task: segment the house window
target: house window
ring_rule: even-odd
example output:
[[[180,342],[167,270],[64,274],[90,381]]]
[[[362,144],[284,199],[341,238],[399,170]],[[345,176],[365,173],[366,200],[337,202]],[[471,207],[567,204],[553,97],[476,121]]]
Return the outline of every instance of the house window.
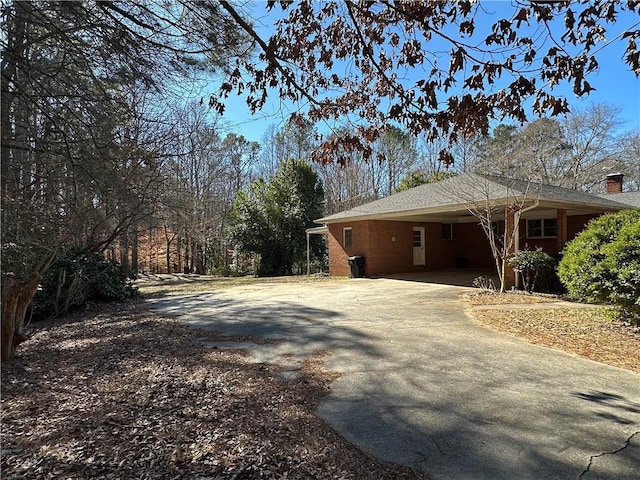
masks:
[[[344,228],[343,229],[343,247],[347,249],[352,248],[352,228],[350,227],[346,227]]]
[[[412,241],[413,247],[422,247],[423,245],[423,235],[422,231],[418,228],[414,228],[413,231]]]
[[[442,239],[445,240],[452,240],[452,224],[450,223],[442,223]]]
[[[546,219],[535,219],[527,220],[527,238],[538,238],[557,237],[557,218],[548,218]]]

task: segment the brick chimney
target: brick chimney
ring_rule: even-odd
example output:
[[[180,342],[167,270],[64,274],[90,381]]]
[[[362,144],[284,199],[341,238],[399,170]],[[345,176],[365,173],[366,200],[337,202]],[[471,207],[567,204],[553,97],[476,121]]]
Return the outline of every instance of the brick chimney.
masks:
[[[606,192],[609,194],[622,193],[623,189],[622,190],[623,180],[623,174],[619,173],[613,173],[606,176]]]

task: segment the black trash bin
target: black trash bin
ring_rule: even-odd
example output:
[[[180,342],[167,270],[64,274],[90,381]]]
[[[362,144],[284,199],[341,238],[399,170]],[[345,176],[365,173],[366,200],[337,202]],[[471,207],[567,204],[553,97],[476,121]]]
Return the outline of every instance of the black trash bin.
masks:
[[[468,266],[468,260],[466,257],[458,256],[455,260],[455,264],[456,268],[461,269],[466,269]]]
[[[360,278],[364,277],[364,266],[365,258],[362,256],[350,256],[348,258],[350,269],[350,278]]]

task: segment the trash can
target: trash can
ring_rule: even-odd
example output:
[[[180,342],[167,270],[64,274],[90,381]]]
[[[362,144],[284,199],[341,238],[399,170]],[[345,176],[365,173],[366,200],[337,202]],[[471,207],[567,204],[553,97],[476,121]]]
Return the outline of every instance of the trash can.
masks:
[[[348,258],[350,270],[350,278],[360,278],[364,277],[364,264],[365,258],[362,256],[350,256]]]
[[[457,258],[456,256],[455,264],[456,268],[461,269],[466,269],[468,266],[468,260],[466,257],[458,256]]]

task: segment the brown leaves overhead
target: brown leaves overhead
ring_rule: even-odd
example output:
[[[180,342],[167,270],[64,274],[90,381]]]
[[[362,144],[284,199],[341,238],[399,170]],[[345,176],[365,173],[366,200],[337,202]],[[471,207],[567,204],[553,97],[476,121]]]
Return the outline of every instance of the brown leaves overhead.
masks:
[[[381,0],[349,2],[267,2],[267,8],[282,15],[271,38],[262,42],[261,62],[239,60],[243,76],[231,76],[221,93],[228,94],[229,85],[250,91],[249,103],[253,111],[263,106],[274,85],[280,98],[309,105],[308,111],[300,112],[313,122],[349,118],[356,124],[366,124],[379,129],[391,123],[404,127],[413,134],[456,139],[457,134],[488,133],[489,120],[510,117],[520,121],[527,119],[527,101],[535,113],[557,115],[568,111],[568,102],[554,93],[553,88],[560,84],[570,84],[577,96],[587,95],[593,88],[585,78],[599,66],[594,55],[605,40],[608,25],[618,20],[620,11],[627,10],[632,16],[640,14],[640,2],[609,0],[574,2],[514,2],[508,15],[491,20],[492,26],[487,30],[480,17],[488,15],[481,2],[459,1],[425,2]],[[620,36],[628,40],[624,60],[636,75],[640,74],[640,55],[636,44],[640,30],[630,30]],[[223,0],[220,5],[234,16],[235,6]],[[258,36],[249,23],[243,23],[251,36]]]

